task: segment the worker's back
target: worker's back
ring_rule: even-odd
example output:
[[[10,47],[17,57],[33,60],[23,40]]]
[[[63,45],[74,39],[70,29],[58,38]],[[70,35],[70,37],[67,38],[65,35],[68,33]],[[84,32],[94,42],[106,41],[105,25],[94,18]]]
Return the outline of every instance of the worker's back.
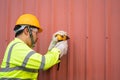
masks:
[[[0,78],[2,77],[2,80],[4,80],[3,78],[11,78],[13,80],[15,79],[16,80],[18,79],[19,80],[19,79],[36,80],[38,74],[38,70],[40,65],[40,62],[37,67],[37,62],[36,65],[36,66],[31,65],[34,64],[35,64],[35,62],[33,62],[29,60],[28,61],[29,57],[35,56],[33,54],[35,53],[32,49],[28,47],[25,43],[20,40],[16,38],[14,38],[16,39],[12,41],[8,46],[6,50],[5,54],[1,67]],[[31,55],[33,56],[30,56]]]

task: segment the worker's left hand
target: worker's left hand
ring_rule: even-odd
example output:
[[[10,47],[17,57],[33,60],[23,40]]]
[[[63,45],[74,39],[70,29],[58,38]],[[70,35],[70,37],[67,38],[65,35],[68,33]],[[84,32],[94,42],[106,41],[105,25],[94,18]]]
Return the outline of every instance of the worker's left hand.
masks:
[[[56,37],[53,37],[51,43],[50,41],[50,46],[49,44],[48,50],[51,50],[53,47],[54,49],[54,47],[57,43],[58,41]]]

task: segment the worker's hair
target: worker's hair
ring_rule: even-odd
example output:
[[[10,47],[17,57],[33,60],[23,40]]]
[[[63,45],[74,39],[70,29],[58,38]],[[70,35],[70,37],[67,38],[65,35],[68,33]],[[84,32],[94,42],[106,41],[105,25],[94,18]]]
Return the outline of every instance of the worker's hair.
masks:
[[[26,24],[25,28],[18,31],[17,30],[21,28],[22,25],[16,25],[14,29],[15,33],[15,37],[16,37],[23,33],[24,29],[29,27],[32,28],[36,28],[35,26],[27,25]],[[37,28],[37,29],[38,29],[39,28]]]
[[[19,36],[23,31],[25,29],[21,30],[16,33],[15,32],[15,37]],[[14,29],[14,31],[18,30],[21,26],[22,25],[16,25]]]

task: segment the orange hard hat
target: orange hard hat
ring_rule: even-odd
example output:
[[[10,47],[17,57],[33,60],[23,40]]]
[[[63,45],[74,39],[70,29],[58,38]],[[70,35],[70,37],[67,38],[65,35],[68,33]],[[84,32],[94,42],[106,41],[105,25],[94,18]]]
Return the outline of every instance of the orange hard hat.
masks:
[[[37,17],[31,14],[24,14],[20,16],[16,22],[16,25],[30,25],[35,27],[39,29],[39,32],[42,32],[42,29],[38,20]]]

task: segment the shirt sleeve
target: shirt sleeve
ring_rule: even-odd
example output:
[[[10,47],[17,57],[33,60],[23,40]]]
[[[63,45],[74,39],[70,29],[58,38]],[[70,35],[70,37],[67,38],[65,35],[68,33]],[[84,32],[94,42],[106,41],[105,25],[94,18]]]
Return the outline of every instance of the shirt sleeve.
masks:
[[[45,65],[43,69],[43,70],[47,70],[48,69],[54,65],[60,62],[59,58],[60,52],[60,50],[56,48],[53,48],[50,52],[49,50],[45,56],[44,54],[45,58]]]

